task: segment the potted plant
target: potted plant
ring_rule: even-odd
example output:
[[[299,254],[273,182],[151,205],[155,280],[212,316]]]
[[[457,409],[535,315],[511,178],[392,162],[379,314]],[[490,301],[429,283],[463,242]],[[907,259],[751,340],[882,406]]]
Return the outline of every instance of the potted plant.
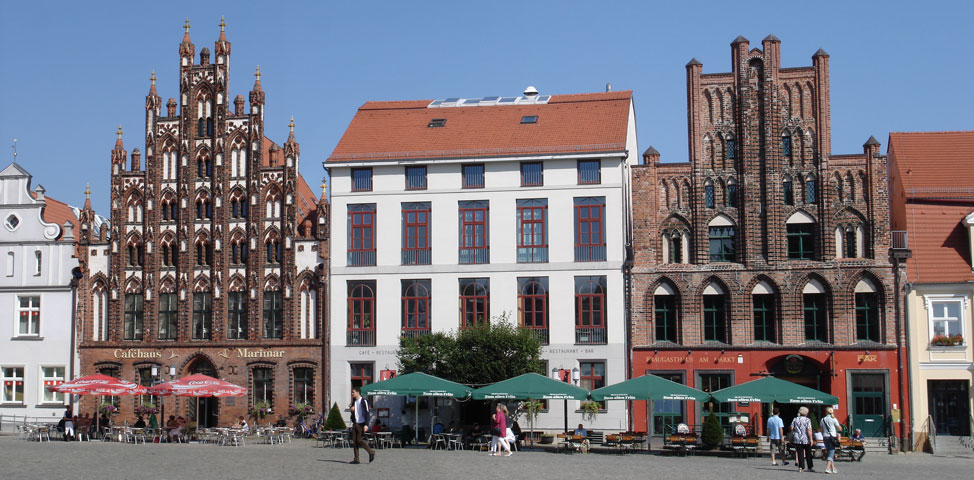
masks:
[[[945,335],[935,335],[931,340],[931,345],[938,346],[949,346],[953,345],[951,338]]]
[[[543,433],[541,437],[541,441],[540,442],[542,445],[553,444],[555,438],[555,434],[551,433]]]
[[[722,445],[724,433],[719,420],[712,410],[704,422],[701,439],[705,447],[711,449]]]
[[[347,428],[337,403],[334,403],[330,410],[325,422],[325,428],[328,430],[344,430]]]
[[[137,416],[148,416],[154,414],[158,414],[159,412],[158,408],[153,404],[149,402],[146,402],[140,405],[136,405],[134,412]]]
[[[255,402],[248,412],[251,417],[258,421],[263,419],[268,414],[272,413],[272,409],[270,404],[265,401],[258,401],[260,402]]]
[[[581,404],[581,410],[583,419],[589,423],[593,423],[596,419],[602,408],[601,404],[597,402],[593,401],[583,401]]]
[[[956,346],[960,346],[963,345],[963,337],[961,334],[957,334],[950,337],[952,341],[952,345]]]
[[[529,423],[529,434],[531,445],[533,447],[534,437],[533,429],[534,423],[537,419],[538,415],[544,408],[544,402],[533,400],[529,400],[520,404],[520,409],[525,415]]]
[[[117,406],[110,402],[106,402],[101,404],[99,408],[99,412],[108,416],[113,416],[118,414],[119,410]]]
[[[289,406],[289,410],[288,412],[289,416],[293,416],[302,419],[307,416],[314,414],[314,406],[310,404],[300,403]]]

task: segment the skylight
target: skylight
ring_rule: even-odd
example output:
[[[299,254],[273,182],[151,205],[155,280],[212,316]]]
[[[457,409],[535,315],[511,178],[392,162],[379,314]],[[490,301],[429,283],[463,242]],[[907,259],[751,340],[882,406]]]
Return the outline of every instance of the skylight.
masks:
[[[522,116],[520,123],[523,124],[533,124],[537,123],[538,119],[538,115],[532,115],[528,116]]]
[[[446,122],[446,118],[437,118],[435,119],[431,119],[428,124],[428,127],[444,127]]]

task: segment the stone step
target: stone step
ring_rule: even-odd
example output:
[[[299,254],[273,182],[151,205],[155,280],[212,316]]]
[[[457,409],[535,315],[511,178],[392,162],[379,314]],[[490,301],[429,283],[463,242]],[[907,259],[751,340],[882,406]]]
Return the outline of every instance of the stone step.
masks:
[[[967,437],[962,437],[943,435],[936,436],[936,448],[933,455],[937,456],[958,457],[974,458],[974,449],[967,447],[961,443],[961,439]]]

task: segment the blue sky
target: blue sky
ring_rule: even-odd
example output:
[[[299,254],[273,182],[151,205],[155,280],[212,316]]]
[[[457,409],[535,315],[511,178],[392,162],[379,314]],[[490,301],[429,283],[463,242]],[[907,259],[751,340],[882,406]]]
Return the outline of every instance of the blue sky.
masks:
[[[740,33],[756,47],[769,32],[782,39],[782,66],[806,66],[820,46],[830,54],[832,153],[856,153],[871,134],[885,145],[889,131],[971,130],[974,107],[972,2],[813,2],[777,2],[770,10],[737,2],[611,2],[607,1],[369,2],[50,1],[0,2],[0,141],[4,142],[3,166],[12,159],[12,138],[18,138],[18,160],[53,197],[80,206],[85,183],[92,183],[92,200],[99,213],[107,213],[110,153],[118,124],[124,126],[126,149],[143,148],[144,98],[154,68],[162,98],[177,97],[178,53],[184,19],[189,16],[197,53],[206,45],[212,51],[221,14],[226,17],[228,38],[232,43],[230,90],[246,97],[259,63],[266,97],[266,134],[279,143],[286,139],[288,118],[293,114],[302,153],[301,172],[312,186],[321,183],[322,167],[358,107],[366,101],[513,95],[534,84],[543,94],[598,92],[610,81],[615,90],[634,89],[640,151],[654,144],[666,162],[687,160],[685,65],[692,56],[703,62],[704,73],[730,70],[730,42]]]

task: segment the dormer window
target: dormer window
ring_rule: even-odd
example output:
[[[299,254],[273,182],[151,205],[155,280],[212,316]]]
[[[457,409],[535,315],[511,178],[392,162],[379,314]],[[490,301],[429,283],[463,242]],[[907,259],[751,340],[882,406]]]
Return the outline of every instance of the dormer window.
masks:
[[[439,118],[435,119],[431,119],[428,124],[428,128],[433,128],[444,127],[446,122],[446,118]]]

